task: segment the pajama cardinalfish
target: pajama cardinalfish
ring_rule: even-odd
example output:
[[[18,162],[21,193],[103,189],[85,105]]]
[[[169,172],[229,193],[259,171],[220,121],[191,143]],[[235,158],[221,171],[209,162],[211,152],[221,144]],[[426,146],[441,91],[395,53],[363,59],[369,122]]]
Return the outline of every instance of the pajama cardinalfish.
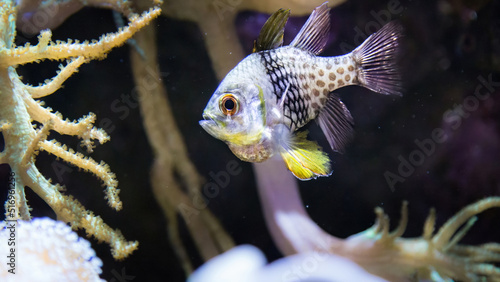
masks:
[[[325,46],[329,30],[329,9],[326,2],[313,11],[309,18],[292,42],[287,46],[283,46],[283,33],[290,11],[281,9],[273,14],[265,23],[254,45],[254,52],[241,61],[235,68],[230,71],[220,84],[206,106],[200,125],[211,135],[227,143],[232,152],[243,161],[254,162],[262,162],[275,155],[280,155],[291,172],[299,179],[306,180],[320,176],[328,176],[332,173],[329,157],[316,142],[307,140],[307,131],[296,131],[314,119],[318,122],[330,145],[334,151],[341,151],[352,134],[353,119],[349,111],[339,98],[333,91],[344,86],[359,85],[378,93],[401,95],[400,75],[397,71],[396,58],[401,28],[397,23],[391,22],[369,37],[358,47],[350,53],[341,56],[327,57],[317,56]]]

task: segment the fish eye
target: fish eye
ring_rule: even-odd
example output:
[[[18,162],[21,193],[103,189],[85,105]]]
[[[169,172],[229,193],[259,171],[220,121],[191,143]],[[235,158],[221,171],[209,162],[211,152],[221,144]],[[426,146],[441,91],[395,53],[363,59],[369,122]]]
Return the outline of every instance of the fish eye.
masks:
[[[220,100],[219,106],[222,113],[227,116],[231,116],[237,113],[239,109],[239,103],[235,96],[231,94],[225,94]]]

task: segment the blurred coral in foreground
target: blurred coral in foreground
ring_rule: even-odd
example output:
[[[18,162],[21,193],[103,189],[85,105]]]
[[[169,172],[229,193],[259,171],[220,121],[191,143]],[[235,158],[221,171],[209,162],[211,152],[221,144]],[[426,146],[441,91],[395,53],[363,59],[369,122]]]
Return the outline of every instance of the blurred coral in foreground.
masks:
[[[68,226],[62,222],[53,220],[48,218],[36,218],[31,221],[23,221],[19,220],[15,225],[16,256],[19,263],[16,264],[15,274],[12,274],[7,271],[8,267],[7,263],[0,264],[0,279],[3,281],[105,281],[100,278],[102,262],[96,255],[89,242],[85,239],[81,238]],[[9,224],[2,221],[0,224],[0,242],[6,243],[9,238],[10,232],[8,228]],[[3,259],[8,256],[8,248],[3,246],[0,250],[0,255]]]
[[[488,243],[477,246],[458,244],[476,222],[477,215],[489,209],[500,207],[500,197],[490,197],[469,205],[447,221],[435,233],[436,223],[436,215],[434,210],[431,211],[424,224],[422,237],[413,238],[402,238],[408,222],[407,202],[403,204],[399,226],[391,233],[389,218],[380,207],[375,210],[377,218],[373,227],[344,239],[328,234],[311,219],[304,208],[295,178],[287,177],[285,164],[279,159],[275,158],[255,166],[258,188],[267,224],[274,241],[282,253],[287,257],[299,254],[318,254],[322,256],[339,256],[351,261],[370,273],[391,281],[425,280],[440,281],[500,281],[500,268],[496,266],[500,259],[500,243]],[[337,263],[332,260],[331,268],[337,267]],[[340,281],[358,281],[348,278]],[[293,268],[292,262],[289,268]]]
[[[285,257],[266,265],[267,260],[262,252],[258,249],[250,245],[242,245],[236,247],[225,253],[209,261],[197,270],[189,277],[188,282],[231,282],[235,281],[244,282],[304,281],[342,282],[355,281],[362,281],[381,282],[386,280],[373,275],[367,272],[361,267],[348,259],[332,254],[322,254],[317,252],[303,253]]]

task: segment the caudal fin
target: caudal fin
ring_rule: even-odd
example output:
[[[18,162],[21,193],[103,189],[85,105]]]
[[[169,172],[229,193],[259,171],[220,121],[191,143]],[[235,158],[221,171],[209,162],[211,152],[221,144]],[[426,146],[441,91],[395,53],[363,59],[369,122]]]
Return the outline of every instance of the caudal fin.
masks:
[[[402,28],[398,23],[393,21],[387,24],[377,32],[371,35],[358,47],[352,52],[354,59],[358,64],[358,79],[361,85],[373,91],[383,94],[388,94],[401,95],[402,89],[401,81],[396,62],[399,49],[399,41],[402,35]]]

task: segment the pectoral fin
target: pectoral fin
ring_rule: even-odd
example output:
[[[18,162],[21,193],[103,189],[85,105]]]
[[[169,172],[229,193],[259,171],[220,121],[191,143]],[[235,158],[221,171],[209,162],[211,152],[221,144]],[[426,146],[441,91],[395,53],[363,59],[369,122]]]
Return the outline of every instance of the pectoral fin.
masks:
[[[330,165],[330,161],[327,154],[323,152],[320,146],[315,142],[307,140],[307,131],[303,131],[291,136],[287,140],[283,142],[280,153],[288,168],[295,176],[301,180],[307,180],[321,176],[328,176],[332,173]]]

